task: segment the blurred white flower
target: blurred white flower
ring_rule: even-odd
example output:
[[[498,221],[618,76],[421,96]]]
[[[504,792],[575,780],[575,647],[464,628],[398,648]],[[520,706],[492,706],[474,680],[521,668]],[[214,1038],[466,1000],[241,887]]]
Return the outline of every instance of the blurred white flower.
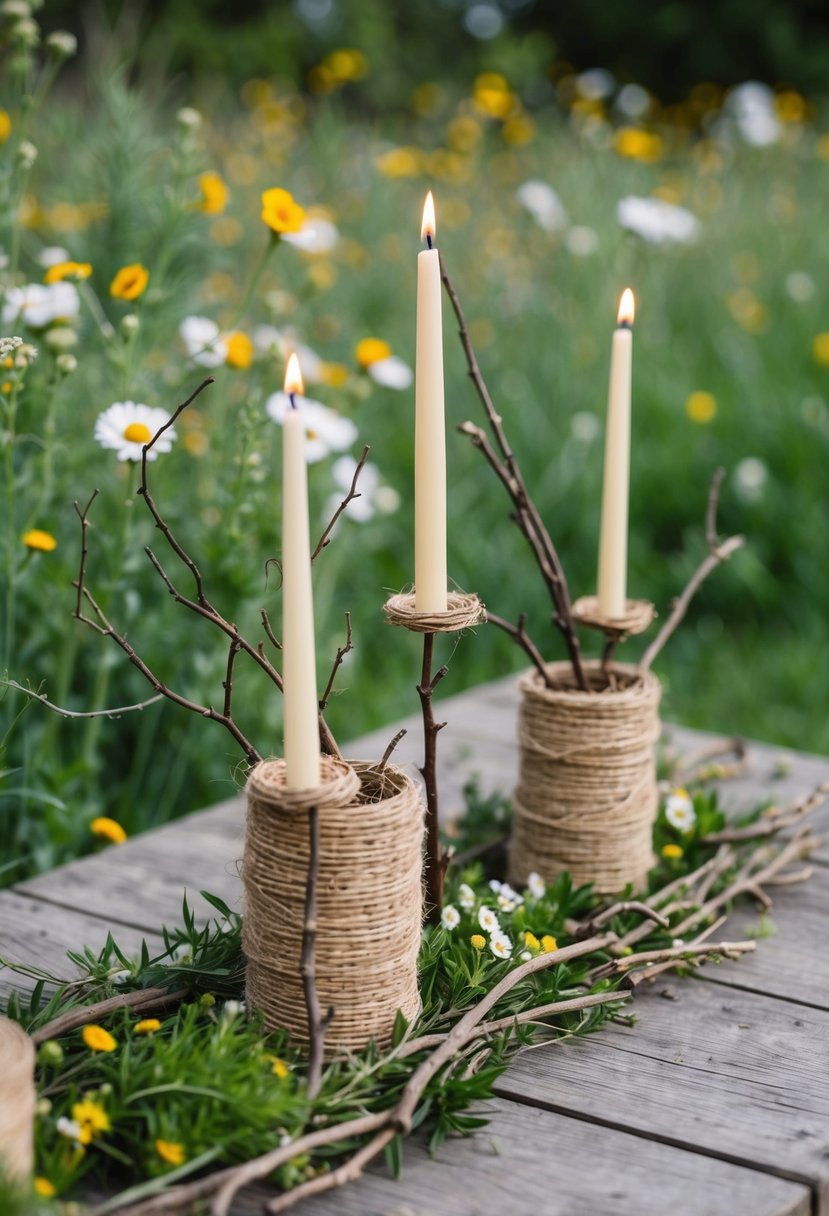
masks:
[[[595,253],[599,245],[598,233],[589,227],[577,225],[568,230],[564,239],[568,251],[576,257],[586,257]]]
[[[755,502],[762,498],[768,478],[768,469],[764,462],[758,458],[748,457],[740,461],[737,465],[734,472],[734,484],[737,495],[745,502]]]
[[[95,424],[94,437],[102,447],[116,451],[119,461],[141,461],[143,448],[171,416],[163,409],[129,401],[115,403],[99,415]],[[155,460],[158,455],[169,452],[176,437],[175,429],[168,429],[147,454],[147,460]]]
[[[533,872],[528,875],[527,882],[527,888],[534,899],[542,899],[546,892],[546,886],[540,875],[536,872]]]
[[[251,334],[254,348],[262,354],[271,355],[278,354],[285,362],[291,353],[297,353],[305,383],[318,383],[322,380],[323,361],[315,351],[301,343],[293,329],[281,330],[271,324],[263,324],[256,327]]]
[[[685,832],[690,831],[696,821],[696,817],[692,801],[686,790],[677,787],[666,799],[665,816],[668,822],[676,829]]]
[[[218,367],[226,361],[228,351],[227,344],[221,337],[219,328],[215,321],[201,316],[187,316],[180,324],[179,333],[189,356],[198,365],[209,368]]]
[[[616,80],[612,73],[603,68],[594,68],[581,72],[576,79],[576,88],[580,96],[588,100],[603,100],[609,97],[613,92],[616,84]]]
[[[478,917],[479,926],[489,933],[496,933],[500,932],[500,923],[496,914],[493,909],[484,906],[479,910]]]
[[[461,883],[459,887],[458,896],[458,901],[462,909],[469,910],[474,906],[476,899],[474,891],[467,883]]]
[[[646,89],[635,83],[628,83],[621,88],[615,99],[614,106],[626,119],[640,119],[649,111],[651,104],[651,97]]]
[[[374,503],[376,510],[383,514],[387,515],[392,514],[399,509],[401,502],[400,494],[393,487],[383,484],[378,487],[374,496]]]
[[[246,1012],[246,1002],[233,999],[225,1000],[222,1010],[222,1016],[229,1021],[238,1017]]]
[[[500,888],[497,895],[497,902],[501,911],[507,912],[511,912],[525,901],[523,897],[508,884],[504,883]]]
[[[357,430],[352,421],[323,404],[309,398],[301,397],[298,406],[302,415],[306,430],[305,454],[308,463],[314,463],[325,458],[331,452],[342,452],[349,448],[357,438]],[[265,403],[266,412],[273,421],[281,425],[291,405],[289,396],[281,391],[270,395]]]
[[[785,289],[790,298],[797,303],[803,303],[809,301],[815,295],[816,287],[815,282],[811,275],[804,271],[793,271],[785,278]]]
[[[572,416],[570,427],[572,436],[576,441],[586,444],[593,442],[598,436],[602,426],[599,417],[591,411],[578,411]]]
[[[366,369],[368,374],[374,381],[382,386],[398,390],[405,390],[410,386],[413,380],[413,372],[410,366],[397,356],[392,355],[386,358],[371,363]]]
[[[775,110],[774,93],[768,85],[753,80],[733,88],[727,99],[724,111],[733,118],[737,129],[744,142],[757,147],[769,146],[779,141],[782,132],[782,127]]]
[[[442,911],[441,918],[441,925],[448,930],[453,930],[460,922],[460,914],[456,908],[452,905],[445,905]]]
[[[540,226],[547,231],[554,232],[566,228],[568,221],[567,213],[556,191],[545,182],[537,179],[531,179],[524,182],[516,191],[516,197],[521,205],[529,212]]]
[[[81,1142],[81,1128],[79,1122],[75,1120],[71,1120],[65,1116],[60,1116],[56,1122],[56,1129],[58,1133],[66,1138],[74,1141],[79,1145]]]
[[[338,228],[330,220],[317,216],[310,216],[306,220],[299,232],[281,234],[281,240],[292,245],[304,252],[314,254],[323,254],[332,251],[338,243],[340,238]]]
[[[47,268],[71,260],[67,250],[59,246],[44,246],[38,255],[38,261],[43,267]]]
[[[4,325],[20,319],[31,328],[40,329],[57,320],[73,320],[80,312],[80,299],[75,285],[67,281],[60,281],[52,284],[31,283],[23,286],[9,288],[4,297],[1,318]]]
[[[658,198],[627,196],[618,201],[616,216],[620,226],[647,241],[656,244],[690,243],[699,238],[701,225],[695,216],[686,209]]]

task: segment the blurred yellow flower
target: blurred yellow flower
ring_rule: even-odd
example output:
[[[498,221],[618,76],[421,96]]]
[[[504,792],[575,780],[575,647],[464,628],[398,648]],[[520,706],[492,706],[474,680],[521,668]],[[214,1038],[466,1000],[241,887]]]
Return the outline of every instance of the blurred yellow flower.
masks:
[[[390,357],[392,353],[390,345],[384,340],[370,337],[361,340],[357,345],[355,352],[356,361],[361,368],[366,369],[375,363]]]
[[[43,552],[52,552],[57,546],[57,540],[51,533],[38,529],[31,529],[24,534],[22,538],[23,544],[30,549]]]
[[[99,1135],[111,1129],[111,1124],[106,1111],[100,1104],[89,1098],[84,1099],[73,1104],[71,1109],[72,1117],[78,1124],[81,1129],[88,1131],[90,1140]]]
[[[226,345],[226,363],[231,367],[242,370],[249,368],[252,362],[254,350],[253,343],[248,335],[241,331],[235,331],[225,336],[224,340]]]
[[[134,1033],[141,1035],[149,1035],[160,1029],[161,1023],[159,1019],[155,1018],[147,1018],[139,1021],[134,1028]]]
[[[307,82],[311,92],[318,95],[324,95],[332,91],[336,87],[337,81],[330,69],[324,62],[312,67],[307,74]]]
[[[199,457],[205,454],[209,446],[207,437],[203,431],[195,430],[191,430],[185,434],[182,441],[185,449],[191,456]]]
[[[523,146],[529,143],[536,137],[536,125],[534,120],[528,115],[524,113],[519,113],[508,118],[504,123],[501,130],[502,137],[506,143],[512,146]]]
[[[319,378],[320,382],[331,387],[342,387],[348,380],[350,373],[348,367],[344,364],[333,362],[322,362],[319,368]]]
[[[290,1074],[290,1069],[288,1065],[283,1059],[276,1057],[271,1057],[272,1067],[273,1074],[280,1079],[286,1079]]]
[[[528,930],[523,932],[523,939],[525,946],[534,950],[538,950],[541,948],[541,944],[539,940],[531,931]]]
[[[709,392],[702,390],[697,390],[690,393],[685,403],[685,411],[690,420],[699,424],[705,424],[711,422],[715,416],[717,408],[714,396]]]
[[[473,86],[473,102],[478,110],[489,117],[496,118],[504,118],[509,112],[513,104],[513,95],[504,76],[499,73],[488,72],[478,75],[475,79]]]
[[[133,301],[142,295],[148,285],[149,277],[149,272],[141,263],[135,263],[120,268],[116,274],[110,286],[110,293],[114,298]]]
[[[679,860],[683,855],[683,850],[680,845],[673,843],[669,843],[662,846],[661,853],[663,857],[669,860]]]
[[[411,107],[416,116],[426,117],[435,113],[442,105],[444,98],[444,92],[441,86],[434,82],[426,81],[417,86],[414,90],[411,97]]]
[[[368,71],[368,60],[363,52],[355,49],[345,48],[332,51],[323,62],[323,66],[327,68],[336,83],[346,83],[364,78]]]
[[[305,211],[293,198],[290,192],[282,188],[273,188],[263,192],[261,196],[262,208],[261,217],[266,226],[277,235],[284,233],[293,233],[302,230],[305,218]]]
[[[482,131],[480,123],[470,115],[459,115],[449,123],[446,134],[447,142],[454,151],[461,152],[467,152],[474,148],[481,139]]]
[[[186,1158],[185,1150],[183,1144],[157,1139],[154,1146],[159,1157],[166,1163],[175,1166],[182,1165]]]
[[[557,950],[558,946],[556,938],[550,934],[542,935],[541,942],[541,947],[545,953],[550,953]]]
[[[12,127],[11,119],[8,113],[5,109],[0,108],[0,142],[4,142],[8,138],[11,133]]]
[[[316,289],[320,291],[327,291],[333,286],[337,278],[337,272],[335,267],[329,259],[315,260],[307,269],[308,277]]]
[[[109,1032],[99,1025],[88,1024],[83,1027],[82,1034],[84,1044],[92,1051],[111,1052],[117,1047],[117,1041]]]
[[[38,1196],[46,1198],[50,1198],[56,1196],[56,1187],[50,1180],[42,1176],[36,1176],[33,1181],[33,1188]]]
[[[477,950],[482,950],[486,944],[486,940],[484,936],[480,934],[471,934],[470,941],[473,947]]]
[[[743,287],[736,290],[728,296],[728,307],[734,319],[747,333],[758,333],[767,328],[768,316],[765,308],[750,289]]]
[[[390,178],[402,178],[416,176],[422,171],[423,158],[419,149],[412,147],[405,147],[401,146],[380,155],[375,162],[377,168],[380,173]]]
[[[200,209],[208,215],[217,215],[222,213],[226,206],[228,198],[228,188],[221,176],[216,171],[208,171],[199,176],[198,182],[202,197]]]
[[[92,272],[91,264],[72,261],[63,261],[50,266],[47,270],[43,280],[49,284],[69,279],[79,280],[88,278]]]
[[[93,835],[116,844],[123,843],[127,838],[127,833],[120,823],[109,817],[102,816],[94,818],[90,825],[90,831]]]
[[[621,127],[614,136],[614,147],[617,153],[621,156],[647,163],[658,161],[662,157],[664,150],[664,145],[660,135],[635,127]]]
[[[775,98],[775,109],[779,118],[785,123],[801,123],[808,117],[808,104],[803,96],[794,91],[789,90],[779,93]]]
[[[816,362],[822,366],[829,366],[829,332],[825,331],[816,335],[813,340],[812,346],[813,356]]]

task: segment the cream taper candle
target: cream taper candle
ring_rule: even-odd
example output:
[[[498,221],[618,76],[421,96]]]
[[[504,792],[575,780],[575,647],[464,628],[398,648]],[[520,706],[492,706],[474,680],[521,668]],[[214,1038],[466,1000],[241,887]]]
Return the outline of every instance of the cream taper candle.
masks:
[[[429,191],[424,207],[421,235],[429,247],[419,253],[417,265],[417,299],[415,421],[415,607],[419,612],[442,612],[447,610],[447,565],[446,470],[441,280],[439,253],[433,246],[435,219],[433,198]]]
[[[313,605],[308,504],[305,424],[295,396],[304,392],[297,354],[291,354],[286,371],[284,390],[290,397],[290,407],[286,413],[283,426],[283,493],[282,538],[283,613],[284,753],[286,768],[286,787],[293,789],[313,789],[320,785],[320,755]]]
[[[601,615],[609,620],[624,616],[626,603],[631,399],[632,359],[632,328],[634,317],[634,296],[629,288],[623,292],[620,302],[616,329],[613,333],[605,444],[604,473],[598,572],[598,607]]]

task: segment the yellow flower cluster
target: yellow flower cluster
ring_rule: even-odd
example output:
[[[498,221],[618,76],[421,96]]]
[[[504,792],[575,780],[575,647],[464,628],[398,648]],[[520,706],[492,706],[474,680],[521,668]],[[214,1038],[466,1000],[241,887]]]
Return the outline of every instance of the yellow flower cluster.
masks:
[[[340,48],[331,52],[318,64],[311,68],[308,74],[308,82],[310,90],[318,95],[325,95],[347,84],[361,80],[367,75],[369,66],[367,58],[361,50],[350,48]]]

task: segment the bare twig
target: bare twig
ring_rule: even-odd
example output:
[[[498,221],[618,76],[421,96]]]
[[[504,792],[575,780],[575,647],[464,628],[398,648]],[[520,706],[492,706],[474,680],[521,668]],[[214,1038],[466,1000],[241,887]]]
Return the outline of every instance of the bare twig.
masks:
[[[162,987],[151,987],[121,994],[90,1004],[77,1007],[61,1014],[32,1033],[31,1037],[36,1044],[64,1035],[73,1030],[123,1009],[131,1009],[137,1012],[148,1012],[162,1009],[180,1002],[188,994],[186,989],[171,991]]]
[[[538,671],[546,687],[552,687],[552,682],[545,663],[539,650],[526,631],[526,613],[521,613],[517,625],[513,625],[505,619],[487,610],[486,615],[487,621],[493,624],[511,636],[526,653]]]
[[[799,824],[805,818],[821,806],[829,795],[829,780],[820,783],[810,792],[782,811],[777,808],[771,808],[757,822],[741,828],[727,828],[702,838],[700,843],[707,844],[735,842],[745,842],[775,836],[788,827]]]
[[[669,615],[656,637],[647,648],[639,664],[640,671],[648,671],[684,617],[692,599],[701,585],[716,567],[728,560],[745,542],[745,537],[736,534],[720,542],[717,534],[716,518],[720,489],[725,473],[720,467],[713,476],[706,509],[706,536],[709,552],[696,570],[682,592],[674,601]]]
[[[638,900],[617,902],[592,916],[585,922],[570,921],[566,923],[567,931],[574,934],[578,938],[591,935],[617,916],[632,913],[637,913],[646,919],[666,929],[669,925],[669,920],[663,913],[656,910],[648,904]],[[653,932],[649,927],[647,932]]]
[[[435,922],[441,917],[443,887],[448,858],[440,844],[437,772],[437,735],[446,724],[435,722],[432,700],[434,689],[447,673],[447,668],[443,665],[433,676],[432,671],[435,633],[424,633],[423,662],[420,682],[417,686],[423,716],[425,758],[421,771],[424,780],[427,804],[426,827],[427,835],[424,874],[428,919]]]
[[[78,619],[82,618],[83,596],[83,589],[85,585],[86,567],[88,555],[88,548],[87,533],[89,525],[89,512],[100,491],[96,488],[82,510],[78,501],[74,501],[73,506],[81,525],[81,542],[78,579],[73,583],[77,592],[74,616]]]
[[[365,445],[355,468],[350,487],[346,495],[334,512],[311,555],[312,563],[321,552],[330,542],[332,532],[335,525],[352,500],[361,496],[356,487],[361,473],[367,460],[370,450],[369,446]]]
[[[321,1084],[325,1037],[327,1029],[334,1015],[333,1006],[322,1016],[316,984],[317,884],[319,875],[320,843],[319,809],[315,806],[309,809],[309,858],[300,967],[308,1019],[309,1048],[307,1082],[308,1096],[312,1099],[317,1096]]]
[[[224,714],[226,718],[231,718],[231,713],[233,682],[233,667],[236,656],[241,648],[241,645],[237,638],[232,638],[229,647],[225,679],[223,682],[223,687],[225,691],[224,704]]]
[[[277,651],[282,651],[282,645],[276,636],[271,625],[267,610],[261,608],[260,616],[264,630],[268,639]]]
[[[73,711],[57,705],[49,701],[46,696],[24,686],[13,680],[0,680],[0,683],[23,693],[65,719],[96,718],[100,717],[115,718],[128,713],[141,711],[164,699],[161,694],[149,698],[136,704],[93,711]]]
[[[391,756],[398,744],[407,733],[407,728],[400,728],[386,747],[380,762],[379,768],[381,772],[386,766],[390,760]]]
[[[353,650],[352,639],[352,625],[350,612],[345,612],[346,624],[346,640],[344,646],[338,647],[325,689],[319,702],[319,708],[321,715],[326,708],[331,696],[338,671],[346,655]]]

